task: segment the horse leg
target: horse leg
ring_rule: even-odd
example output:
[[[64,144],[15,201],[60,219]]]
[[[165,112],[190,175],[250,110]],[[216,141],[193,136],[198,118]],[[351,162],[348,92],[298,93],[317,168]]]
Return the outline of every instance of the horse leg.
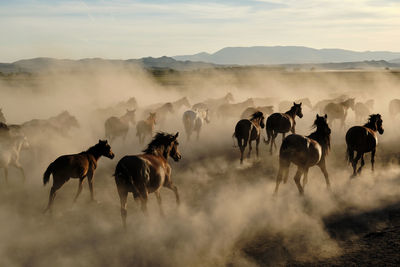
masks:
[[[176,202],[179,207],[180,203],[180,198],[177,187],[173,184],[171,183],[164,186],[172,190],[175,194],[176,198]]]
[[[49,200],[47,208],[44,211],[45,214],[48,210],[51,214],[52,212],[52,208],[56,194],[57,190],[64,184],[67,179],[64,178],[66,177],[60,176],[54,176],[54,173],[53,176],[53,185],[51,188],[49,196]]]
[[[250,158],[252,149],[252,140],[250,139],[248,140],[249,148],[247,158]]]
[[[362,168],[365,164],[364,157],[364,153],[361,153],[361,164],[357,171],[358,174],[361,174]]]
[[[94,202],[95,202],[94,194],[93,183],[93,174],[94,176],[93,172],[89,172],[87,175],[88,179],[88,183],[91,196],[91,201]]]
[[[259,148],[260,138],[260,134],[256,140],[256,157],[259,158]]]
[[[318,165],[324,175],[326,183],[328,189],[330,189],[330,182],[328,172],[327,172],[325,160]]]
[[[352,177],[355,177],[357,174],[357,163],[358,161],[361,157],[362,153],[358,152],[357,153],[357,154],[353,161],[352,160],[353,173]]]
[[[309,169],[307,167],[304,171],[303,184],[303,189],[305,189],[305,185],[307,184],[308,180],[308,173]]]
[[[165,216],[162,206],[162,201],[161,196],[159,190],[155,191],[155,192],[157,199],[157,200],[159,207],[161,216],[163,217]]]
[[[290,162],[282,159],[280,159],[278,175],[277,174],[276,185],[274,192],[274,195],[277,195],[279,186],[282,181],[282,177],[285,184],[286,181],[284,176],[288,174],[288,173]],[[287,177],[286,178],[287,180]]]
[[[303,187],[302,187],[300,182],[302,174],[304,173],[304,170],[302,168],[298,167],[298,169],[294,177],[294,180],[298,188],[300,195],[304,195],[304,191]]]
[[[200,130],[198,130],[197,133],[197,139],[196,137],[197,141],[199,140]]]
[[[121,217],[124,229],[126,229],[126,225],[127,211],[127,199],[128,191],[121,188],[118,188],[118,193],[120,198],[121,210]]]
[[[80,178],[79,181],[78,185],[78,189],[76,195],[74,199],[74,204],[77,200],[77,199],[81,192],[83,187],[82,184],[83,186],[83,182],[84,178]]]
[[[371,153],[371,164],[372,170],[374,173],[374,167],[375,157],[376,149],[373,149]]]

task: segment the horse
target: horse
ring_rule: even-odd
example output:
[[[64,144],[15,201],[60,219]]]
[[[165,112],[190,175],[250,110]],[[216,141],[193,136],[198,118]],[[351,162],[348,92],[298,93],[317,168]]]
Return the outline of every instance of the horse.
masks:
[[[396,115],[400,113],[400,99],[394,99],[390,101],[389,106],[389,112],[392,118],[395,118]]]
[[[367,119],[370,113],[371,115],[371,113],[373,109],[374,101],[372,98],[364,103],[360,102],[355,103],[354,107],[355,119],[358,122],[363,121],[366,117]]]
[[[2,123],[6,123],[6,119],[2,111],[2,108],[0,108],[0,122]]]
[[[132,155],[124,156],[117,164],[114,175],[117,188],[120,199],[121,209],[121,216],[123,225],[126,230],[127,204],[127,196],[129,192],[132,192],[134,199],[140,199],[141,203],[141,208],[144,214],[147,214],[147,206],[148,194],[155,192],[159,206],[161,215],[164,214],[162,209],[160,191],[161,187],[165,187],[170,189],[175,192],[177,206],[180,202],[180,200],[177,187],[173,183],[171,179],[171,167],[168,162],[168,157],[171,156],[176,162],[181,159],[181,155],[178,150],[178,143],[177,139],[179,132],[174,135],[159,132],[148,145],[143,154],[137,155]]]
[[[127,109],[125,114],[123,116],[119,117],[115,117],[115,116],[108,118],[105,122],[105,136],[110,140],[110,144],[115,138],[120,137],[122,137],[124,141],[129,130],[129,124],[135,124],[135,111],[137,110],[129,110]]]
[[[209,112],[208,110],[203,111],[193,110],[188,110],[183,113],[183,118],[182,118],[185,129],[185,130],[188,142],[189,141],[193,131],[197,132],[197,140],[199,140],[199,136],[203,123],[204,125],[204,120],[206,123],[210,123]]]
[[[171,102],[172,106],[173,106],[173,110],[176,111],[180,110],[183,107],[190,108],[191,106],[191,105],[187,97],[183,97],[173,102]]]
[[[91,201],[95,201],[94,196],[93,185],[94,173],[97,166],[97,162],[101,156],[104,156],[111,159],[115,156],[111,149],[111,147],[106,140],[99,140],[99,142],[87,150],[77,154],[63,155],[59,157],[48,166],[43,176],[43,182],[45,186],[49,181],[51,173],[53,176],[53,183],[50,192],[48,205],[44,212],[48,211],[52,212],[52,206],[57,192],[62,186],[65,183],[71,178],[79,178],[78,190],[74,199],[75,203],[82,190],[82,186],[84,178],[87,177],[91,196]]]
[[[320,100],[313,106],[312,111],[323,112],[326,105],[333,102],[334,103],[339,103],[344,101],[349,98],[347,95],[341,95],[335,98],[329,99]]]
[[[252,117],[253,114],[258,111],[262,112],[265,115],[269,115],[273,113],[273,106],[271,105],[267,106],[260,106],[253,108],[255,107],[249,107],[245,109],[242,113],[240,118],[243,119],[247,119],[251,117]]]
[[[5,181],[8,183],[8,168],[10,165],[18,169],[21,173],[24,183],[26,179],[24,170],[19,160],[20,154],[22,148],[28,148],[29,144],[26,136],[22,135],[15,135],[17,136],[12,135],[7,138],[0,141],[0,168],[3,168],[4,170]]]
[[[263,113],[258,111],[252,115],[250,119],[242,119],[237,123],[235,127],[235,131],[232,137],[236,137],[240,151],[240,163],[243,164],[243,154],[248,143],[249,145],[248,159],[250,158],[252,147],[251,142],[256,139],[256,155],[258,159],[259,154],[259,150],[258,148],[260,140],[261,133],[261,129],[265,127],[264,120],[265,119]]]
[[[355,98],[350,98],[345,101],[338,103],[330,103],[325,106],[324,111],[329,117],[330,119],[330,123],[334,124],[333,123],[334,120],[337,119],[341,121],[341,127],[343,130],[345,126],[345,122],[347,115],[348,109],[351,108],[354,112]]]
[[[282,133],[282,141],[285,137],[286,133],[290,131],[294,134],[295,132],[295,124],[296,126],[295,117],[303,118],[302,109],[302,103],[297,104],[293,101],[293,105],[290,110],[284,113],[274,113],[270,115],[267,119],[266,124],[266,131],[268,139],[264,141],[268,145],[270,142],[270,155],[273,151],[273,146],[277,149],[276,145],[275,140],[278,134],[278,133]]]
[[[243,110],[249,107],[255,107],[253,99],[250,98],[245,101],[233,104],[224,104],[218,107],[218,108],[217,114],[221,117],[234,117],[238,118]]]
[[[278,108],[279,112],[284,112],[290,109],[292,101],[282,101],[278,104]],[[300,102],[304,104],[302,105],[309,107],[307,108],[312,109],[312,105],[310,99],[308,98],[304,98],[296,100],[294,102]]]
[[[149,117],[145,120],[142,120],[137,123],[136,128],[136,135],[139,139],[139,143],[142,144],[143,144],[146,136],[148,135],[151,137],[152,137],[154,130],[154,129],[156,122],[156,113],[149,113]]]
[[[313,126],[316,127],[316,131],[307,136],[292,134],[286,137],[281,144],[279,156],[279,169],[276,181],[276,185],[274,193],[276,195],[282,179],[285,184],[288,178],[290,164],[293,163],[298,166],[294,179],[300,194],[303,195],[305,186],[307,183],[309,168],[317,165],[321,170],[324,175],[328,190],[330,187],[330,183],[328,173],[326,167],[326,156],[328,155],[330,148],[330,137],[331,131],[327,122],[327,115],[320,117],[317,113]],[[301,177],[304,173],[303,186],[300,183]]]
[[[347,154],[347,159],[350,164],[352,164],[353,169],[353,173],[351,177],[355,177],[358,174],[360,174],[365,163],[364,160],[364,154],[370,152],[371,152],[371,161],[372,171],[374,171],[374,167],[376,148],[378,141],[377,132],[382,135],[385,132],[382,125],[383,121],[380,114],[372,114],[369,118],[367,123],[362,126],[354,126],[349,129],[346,134]],[[357,163],[361,158],[361,166],[357,169]],[[354,152],[358,153],[354,159]]]

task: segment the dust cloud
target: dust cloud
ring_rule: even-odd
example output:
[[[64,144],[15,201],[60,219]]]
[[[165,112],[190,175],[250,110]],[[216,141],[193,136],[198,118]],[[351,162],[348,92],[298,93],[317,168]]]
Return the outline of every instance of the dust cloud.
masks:
[[[23,183],[19,172],[10,166],[8,186],[1,175],[0,182],[0,265],[5,266],[217,266],[223,265],[242,266],[274,265],[285,264],[290,260],[303,261],[333,257],[343,253],[340,244],[326,228],[325,217],[348,212],[361,212],[385,206],[400,201],[400,180],[398,130],[387,112],[390,99],[399,98],[399,74],[387,71],[363,72],[352,71],[332,72],[273,71],[260,68],[229,68],[177,73],[166,73],[159,77],[140,69],[120,69],[111,67],[70,73],[49,72],[25,77],[3,78],[0,82],[0,94],[4,114],[8,124],[18,124],[34,119],[46,119],[66,110],[79,121],[79,126],[60,136],[44,136],[37,142],[31,142],[31,148],[21,151],[21,162],[27,175],[27,181]],[[155,196],[150,195],[148,218],[142,214],[138,204],[130,197],[128,203],[128,231],[123,231],[120,215],[119,199],[112,174],[119,159],[125,155],[139,153],[145,147],[139,144],[132,126],[125,142],[117,138],[111,145],[116,156],[113,160],[101,158],[95,176],[95,193],[98,204],[89,203],[89,190],[85,188],[77,203],[72,202],[78,182],[73,178],[60,189],[56,198],[53,216],[41,214],[47,203],[50,186],[43,187],[42,174],[50,162],[60,155],[81,152],[104,138],[104,121],[107,116],[124,114],[110,111],[106,115],[102,110],[134,97],[138,102],[136,122],[148,116],[143,112],[149,105],[174,101],[185,96],[193,104],[212,98],[221,98],[229,92],[233,93],[236,103],[255,97],[271,103],[277,111],[279,101],[309,98],[313,104],[323,99],[331,99],[344,94],[361,102],[375,98],[373,113],[382,113],[385,132],[379,139],[375,173],[371,173],[368,158],[362,176],[350,180],[351,169],[345,161],[345,131],[336,124],[332,125],[332,150],[327,159],[332,191],[327,191],[323,176],[318,168],[311,168],[305,196],[300,197],[292,178],[296,169],[292,166],[287,184],[282,185],[276,199],[272,195],[278,167],[278,154],[268,155],[266,144],[260,143],[260,158],[255,160],[255,153],[240,166],[238,148],[233,146],[231,137],[238,118],[212,116],[210,124],[204,125],[199,141],[187,141],[182,122],[184,107],[167,116],[167,121],[156,129],[174,133],[179,131],[180,150],[183,157],[179,163],[171,161],[173,181],[180,191],[182,203],[180,207],[176,207],[173,191],[166,189],[161,190],[166,217],[160,217]],[[316,112],[303,106],[304,119],[297,119],[297,134],[309,134]],[[354,112],[349,110],[345,128],[355,124]]]

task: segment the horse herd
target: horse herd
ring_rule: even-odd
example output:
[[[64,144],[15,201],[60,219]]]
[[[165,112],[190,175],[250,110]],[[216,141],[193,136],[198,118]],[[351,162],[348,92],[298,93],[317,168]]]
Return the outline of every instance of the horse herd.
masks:
[[[149,136],[150,141],[142,154],[125,156],[120,159],[115,168],[114,176],[120,200],[123,226],[126,227],[127,207],[127,197],[130,192],[136,200],[140,200],[142,212],[147,213],[148,194],[155,193],[162,214],[160,190],[163,186],[175,192],[177,205],[180,201],[178,190],[171,180],[171,167],[167,161],[170,156],[175,162],[181,159],[178,140],[179,133],[169,134],[161,131],[154,134],[156,124],[163,125],[167,119],[168,113],[173,113],[187,107],[191,107],[181,113],[187,140],[191,139],[192,134],[196,132],[196,138],[200,139],[200,131],[203,125],[220,116],[229,116],[240,118],[235,127],[233,136],[237,141],[240,151],[240,163],[243,163],[244,151],[248,145],[248,158],[252,151],[252,142],[256,140],[256,154],[258,158],[262,129],[266,128],[267,143],[271,155],[277,148],[275,140],[278,134],[282,133],[282,143],[279,150],[279,168],[276,180],[275,195],[281,182],[287,182],[289,167],[292,163],[298,167],[294,179],[300,194],[304,194],[309,168],[317,165],[324,175],[327,187],[331,187],[326,166],[326,158],[330,150],[331,128],[334,120],[340,119],[340,127],[344,128],[348,109],[351,108],[354,112],[357,120],[368,120],[364,125],[351,127],[345,135],[348,162],[353,166],[353,177],[360,173],[364,165],[364,154],[371,151],[371,164],[374,171],[374,160],[377,143],[377,133],[383,134],[382,118],[380,114],[371,114],[373,101],[355,103],[355,99],[345,96],[319,101],[313,106],[308,98],[299,99],[291,104],[286,101],[279,103],[279,109],[287,108],[287,111],[274,113],[270,98],[256,98],[233,104],[233,95],[229,93],[220,99],[209,99],[191,106],[186,96],[174,102],[155,104],[143,109],[143,119],[136,123],[135,116],[137,105],[136,100],[132,98],[115,106],[100,111],[107,113],[111,111],[122,113],[120,109],[127,109],[123,116],[113,116],[105,118],[104,129],[107,140],[99,140],[97,144],[80,153],[60,156],[48,166],[43,176],[43,181],[46,185],[53,174],[53,184],[50,190],[48,205],[45,210],[51,212],[57,191],[71,178],[79,178],[78,189],[73,201],[76,201],[82,190],[82,182],[87,176],[92,200],[94,200],[93,180],[98,160],[102,156],[113,160],[114,156],[110,144],[118,138],[125,140],[132,125],[136,124],[136,135],[142,145]],[[17,167],[25,175],[19,160],[20,149],[29,146],[28,140],[34,140],[39,137],[43,129],[67,137],[68,128],[79,127],[77,120],[66,111],[47,120],[33,120],[19,125],[7,124],[3,114],[0,109],[0,167],[4,168],[7,181],[7,169],[9,165]],[[296,134],[296,117],[303,118],[303,104],[312,111],[323,112],[323,116],[316,115],[313,125],[315,131],[306,136]],[[393,99],[389,105],[390,114],[395,117],[400,111],[400,99]],[[357,170],[357,163],[361,159],[361,165]],[[303,184],[299,183],[303,175]]]

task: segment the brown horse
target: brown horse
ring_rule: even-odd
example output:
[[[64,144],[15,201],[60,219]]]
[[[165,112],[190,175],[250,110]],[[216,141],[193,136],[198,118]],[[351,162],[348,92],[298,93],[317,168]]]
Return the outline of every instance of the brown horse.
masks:
[[[100,140],[97,144],[89,148],[89,149],[78,154],[64,155],[59,157],[48,166],[43,176],[43,181],[45,186],[49,182],[50,176],[53,173],[53,185],[50,191],[48,207],[44,210],[52,212],[52,207],[56,194],[57,190],[61,188],[61,186],[71,178],[79,178],[78,190],[73,202],[76,201],[82,189],[82,184],[85,177],[88,177],[88,182],[91,195],[91,200],[94,201],[93,180],[95,170],[97,166],[97,162],[101,156],[104,156],[113,159],[114,155],[109,144],[108,144],[107,140]]]
[[[164,186],[174,191],[178,206],[180,201],[177,187],[172,183],[171,176],[171,167],[168,162],[169,155],[176,161],[181,160],[181,155],[178,150],[178,143],[177,139],[179,132],[174,135],[159,132],[148,145],[148,147],[144,150],[144,154],[127,156],[123,157],[118,163],[114,174],[121,205],[121,215],[124,228],[126,228],[127,206],[127,196],[129,192],[132,192],[134,199],[140,199],[142,211],[147,215],[147,206],[148,194],[155,192],[161,213],[163,216],[163,210],[161,204],[160,188]]]
[[[155,125],[156,123],[156,113],[150,113],[148,118],[146,120],[142,120],[137,123],[136,128],[136,136],[138,136],[140,145],[141,144],[143,144],[146,136],[149,135],[150,137],[151,138],[153,134]]]
[[[325,106],[324,111],[329,117],[330,123],[333,124],[334,119],[337,119],[341,121],[341,127],[343,130],[345,126],[345,122],[347,115],[348,110],[350,107],[353,111],[354,110],[355,100],[355,98],[350,98],[345,101],[338,103],[330,103]]]
[[[124,141],[129,130],[129,124],[135,124],[135,109],[133,110],[129,110],[127,109],[125,114],[123,116],[119,117],[115,117],[115,116],[108,118],[105,122],[105,136],[110,140],[110,144],[116,137],[122,137]]]
[[[380,114],[372,114],[369,119],[367,123],[363,126],[354,126],[349,129],[346,134],[347,152],[347,158],[348,162],[352,164],[353,170],[352,178],[359,174],[360,174],[365,163],[364,160],[364,154],[370,152],[371,152],[371,159],[372,171],[374,171],[374,163],[375,159],[376,147],[378,143],[377,132],[380,134],[384,134],[384,130],[382,125],[383,121]],[[361,158],[361,166],[357,169],[357,163]],[[357,153],[356,158],[354,158],[354,154],[355,150]]]
[[[263,113],[258,111],[254,113],[250,119],[243,119],[238,122],[235,127],[235,131],[232,137],[236,137],[240,151],[240,163],[243,164],[243,154],[248,143],[249,147],[248,158],[249,158],[251,154],[252,148],[251,142],[256,139],[256,156],[259,157],[259,150],[258,148],[260,140],[261,132],[261,128],[264,128],[265,124],[264,123],[264,117]]]
[[[279,186],[282,180],[286,183],[288,178],[290,164],[293,163],[298,167],[297,171],[294,177],[295,182],[301,195],[304,194],[304,188],[307,182],[308,172],[309,168],[316,165],[320,168],[324,175],[328,189],[330,184],[326,167],[326,157],[330,149],[330,137],[331,131],[327,123],[327,115],[319,117],[317,113],[313,126],[316,127],[316,131],[307,136],[292,134],[288,136],[284,139],[280,148],[279,161],[279,172],[278,172],[274,194],[277,194]],[[300,183],[301,177],[304,173],[303,186]]]
[[[268,145],[270,142],[270,153],[272,154],[273,150],[273,146],[277,149],[276,145],[275,140],[278,134],[278,133],[282,133],[282,141],[285,137],[286,133],[290,131],[295,134],[295,124],[296,126],[295,117],[303,118],[302,109],[302,103],[297,104],[293,101],[293,105],[290,110],[285,113],[274,113],[270,115],[267,119],[266,124],[266,131],[268,139],[265,141]]]

